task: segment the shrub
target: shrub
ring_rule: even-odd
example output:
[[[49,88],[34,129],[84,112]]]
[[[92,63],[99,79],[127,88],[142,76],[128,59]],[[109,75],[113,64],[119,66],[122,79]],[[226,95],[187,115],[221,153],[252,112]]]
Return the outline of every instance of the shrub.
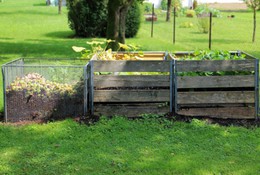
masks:
[[[143,11],[146,13],[151,13],[152,11],[152,3],[148,2],[144,2],[142,6],[143,7]]]
[[[106,37],[107,21],[107,4],[108,0],[98,0],[100,1],[92,0],[67,0],[68,15],[69,27],[75,31],[76,36],[83,37]],[[135,36],[139,28],[140,24],[140,20],[141,14],[140,5],[135,1],[128,11],[126,22],[126,37],[131,37]]]
[[[206,13],[210,13],[211,12],[213,17],[221,17],[221,14],[219,10],[212,8],[210,8],[206,5],[201,5],[197,6],[197,8],[195,9],[197,16],[199,16]]]
[[[184,22],[180,24],[180,28],[191,28],[195,25],[191,22]]]
[[[163,10],[167,10],[167,0],[162,0],[161,3],[161,9]]]
[[[67,0],[68,16],[69,25],[72,30],[74,30],[77,36],[85,37],[89,37],[104,36],[105,34],[106,28],[107,4],[107,0],[101,0],[97,1],[93,0]]]
[[[208,33],[209,31],[209,18],[205,17],[201,17],[199,18],[198,19],[198,27],[200,32],[204,33]]]
[[[196,14],[197,13],[193,10],[187,10],[186,13],[186,17],[194,17]]]
[[[132,6],[128,9],[128,13],[126,17],[126,29],[125,34],[127,38],[134,37],[137,33],[140,27],[141,21],[141,14],[140,3],[136,1],[132,4]]]

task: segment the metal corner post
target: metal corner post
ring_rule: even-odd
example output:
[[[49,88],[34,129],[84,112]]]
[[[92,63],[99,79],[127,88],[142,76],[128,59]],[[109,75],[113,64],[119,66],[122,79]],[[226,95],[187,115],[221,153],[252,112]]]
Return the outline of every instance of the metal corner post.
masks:
[[[171,60],[170,63],[170,113],[174,112],[173,111],[174,106],[173,108],[174,98],[173,100],[174,95],[173,92],[174,94],[174,89],[173,84],[174,86],[173,79],[174,75],[173,74],[173,65],[175,60]]]
[[[2,66],[2,73],[3,87],[3,96],[4,110],[4,121],[7,122],[7,111],[6,96],[6,87],[5,83],[6,85],[5,78],[5,68],[6,67]]]
[[[83,74],[84,78],[83,76],[84,80],[83,78],[84,84],[84,114],[83,112],[84,116],[87,114],[88,110],[88,67],[89,63],[87,63],[84,67],[83,72],[84,70]]]
[[[259,117],[259,60],[257,59],[255,59],[255,116],[257,120]]]
[[[174,112],[176,115],[178,110],[177,101],[178,97],[178,93],[177,88],[178,90],[177,77],[177,62],[178,61],[174,60],[173,70],[174,74]]]
[[[92,59],[90,62],[90,114],[93,115],[94,113],[94,62]]]

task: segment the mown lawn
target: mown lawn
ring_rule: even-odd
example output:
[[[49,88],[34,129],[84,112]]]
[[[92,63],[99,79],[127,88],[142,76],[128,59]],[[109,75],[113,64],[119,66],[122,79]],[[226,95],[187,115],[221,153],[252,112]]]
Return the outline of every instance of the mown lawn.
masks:
[[[67,120],[43,125],[11,126],[0,124],[0,136],[1,140],[0,149],[0,174],[91,174],[95,175],[102,174],[145,174],[149,175],[154,174],[196,174],[200,175],[215,174],[232,174],[239,175],[260,173],[260,128],[254,128],[248,129],[240,127],[226,127],[210,124],[194,119],[191,123],[175,122],[154,118],[131,121],[118,117],[108,120],[103,118],[96,124],[91,126],[81,125],[71,120]]]

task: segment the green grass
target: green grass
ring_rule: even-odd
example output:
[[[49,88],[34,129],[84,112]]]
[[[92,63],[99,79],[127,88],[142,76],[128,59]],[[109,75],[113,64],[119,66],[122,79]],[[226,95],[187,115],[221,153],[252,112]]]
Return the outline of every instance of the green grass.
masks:
[[[17,127],[17,126],[0,125],[0,136],[1,140],[0,149],[0,174],[91,174],[95,175],[102,174],[195,174],[201,175],[212,174],[260,174],[260,138],[259,140],[260,129],[256,128],[248,129],[240,127],[224,127],[216,125],[209,125],[201,121],[194,120],[190,123],[174,122],[156,119],[150,119],[130,121],[123,118],[116,117],[110,120],[102,119],[97,124],[92,126],[80,125],[72,120],[68,120],[42,125],[37,124]]]

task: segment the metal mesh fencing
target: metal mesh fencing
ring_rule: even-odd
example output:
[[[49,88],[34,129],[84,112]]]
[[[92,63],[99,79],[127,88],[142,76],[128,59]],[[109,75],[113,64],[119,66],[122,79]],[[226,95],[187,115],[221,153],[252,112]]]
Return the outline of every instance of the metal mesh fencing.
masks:
[[[4,81],[5,116],[6,121],[34,120],[39,119],[58,119],[68,117],[73,117],[82,116],[84,111],[84,81],[83,76],[84,72],[85,60],[52,59],[48,60],[38,59],[18,59],[2,66],[2,70]]]

